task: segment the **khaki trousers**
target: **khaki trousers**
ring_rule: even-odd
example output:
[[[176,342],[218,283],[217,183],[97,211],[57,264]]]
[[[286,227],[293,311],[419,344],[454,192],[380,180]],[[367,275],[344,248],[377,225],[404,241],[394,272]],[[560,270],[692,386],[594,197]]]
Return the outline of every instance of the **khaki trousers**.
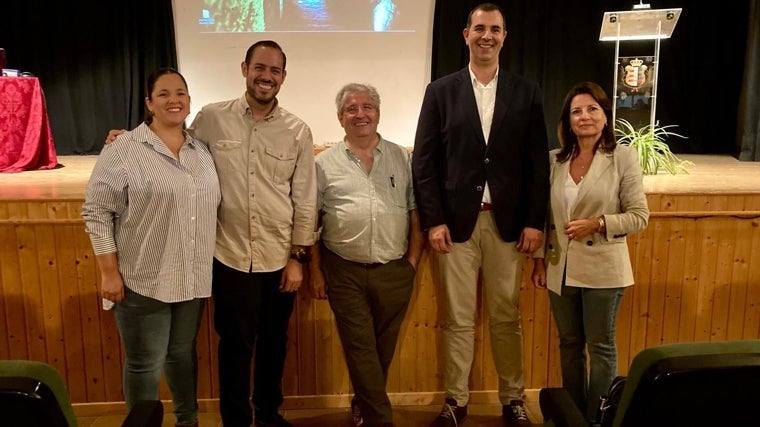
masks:
[[[491,211],[481,211],[474,232],[468,241],[454,244],[450,253],[438,255],[440,279],[442,283],[446,308],[446,324],[444,330],[444,378],[446,397],[455,399],[458,406],[467,405],[469,398],[468,382],[473,358],[477,303],[478,274],[481,273],[483,288],[490,325],[491,350],[499,380],[499,397],[502,404],[508,404],[511,399],[522,399],[523,389],[522,337],[518,302],[523,258],[516,248],[516,242],[504,242],[499,234]]]

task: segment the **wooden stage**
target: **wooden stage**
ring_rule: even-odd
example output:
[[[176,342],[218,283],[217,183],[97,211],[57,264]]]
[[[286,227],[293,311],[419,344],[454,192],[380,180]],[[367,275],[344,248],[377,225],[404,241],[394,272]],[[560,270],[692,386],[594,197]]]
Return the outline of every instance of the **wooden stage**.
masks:
[[[689,173],[676,175],[663,174],[645,177],[644,182],[646,194],[747,194],[760,193],[760,162],[741,162],[729,155],[681,155],[682,160],[691,160],[695,165],[688,167]],[[84,200],[86,184],[98,156],[58,156],[60,166],[54,170],[32,171],[10,174],[0,174],[0,200]]]
[[[741,162],[727,155],[682,155],[693,162],[688,175],[661,175],[644,177],[651,216],[647,230],[627,238],[637,283],[625,293],[618,318],[619,374],[625,374],[632,357],[642,349],[662,343],[760,338],[760,163]],[[62,168],[0,175],[0,359],[30,359],[46,361],[64,372],[73,403],[97,403],[94,414],[117,407],[120,412],[122,353],[112,313],[99,310],[98,285],[99,275],[79,211],[96,156],[59,156]],[[313,300],[304,286],[299,293],[291,324],[289,350],[284,379],[285,409],[348,406],[351,388],[331,310],[327,302]],[[437,277],[437,259],[426,252],[422,258],[410,307],[401,333],[387,388],[394,404],[425,404],[443,401],[441,334],[444,318]],[[558,343],[545,291],[535,289],[528,281],[533,262],[526,257],[520,298],[524,346],[525,382],[529,398],[542,387],[560,384]],[[490,353],[487,315],[482,301],[477,316],[475,359],[470,382],[473,403],[496,403],[497,380]],[[202,405],[215,405],[218,394],[216,367],[216,337],[210,317],[214,305],[209,303],[201,327],[198,343],[199,369],[198,395]],[[91,407],[83,404],[78,410],[81,416]],[[164,386],[161,398],[170,397]]]

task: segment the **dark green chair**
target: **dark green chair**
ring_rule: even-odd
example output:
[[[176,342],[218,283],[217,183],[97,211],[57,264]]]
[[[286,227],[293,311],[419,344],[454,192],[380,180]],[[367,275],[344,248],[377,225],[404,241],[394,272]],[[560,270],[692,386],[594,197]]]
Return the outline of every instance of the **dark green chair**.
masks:
[[[614,427],[649,426],[739,426],[760,425],[760,340],[743,340],[739,341],[680,343],[658,346],[643,350],[634,358],[613,417],[608,424]],[[539,400],[545,425],[563,427],[589,425],[564,388],[545,388],[540,391]]]
[[[9,426],[38,427],[77,427],[77,423],[65,385],[56,369],[49,365],[41,362],[24,360],[0,360],[0,424]],[[163,420],[163,409],[161,401],[139,401],[132,409],[122,425],[124,427],[160,427]]]

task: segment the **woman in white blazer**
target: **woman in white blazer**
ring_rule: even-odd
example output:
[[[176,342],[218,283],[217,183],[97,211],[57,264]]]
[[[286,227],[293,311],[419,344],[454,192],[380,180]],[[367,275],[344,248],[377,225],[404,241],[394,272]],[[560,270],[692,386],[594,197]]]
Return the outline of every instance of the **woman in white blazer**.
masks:
[[[547,224],[545,247],[534,254],[533,282],[536,287],[549,289],[550,304],[560,337],[560,351],[563,385],[590,422],[596,418],[599,399],[607,390],[617,373],[617,352],[615,340],[615,326],[616,316],[625,288],[634,283],[626,236],[644,229],[648,222],[649,212],[642,182],[642,172],[635,151],[627,146],[617,144],[613,132],[611,101],[603,89],[594,83],[586,82],[573,87],[566,97],[557,130],[561,148],[550,152],[551,176],[550,203]],[[587,369],[586,349],[590,360],[590,373]]]

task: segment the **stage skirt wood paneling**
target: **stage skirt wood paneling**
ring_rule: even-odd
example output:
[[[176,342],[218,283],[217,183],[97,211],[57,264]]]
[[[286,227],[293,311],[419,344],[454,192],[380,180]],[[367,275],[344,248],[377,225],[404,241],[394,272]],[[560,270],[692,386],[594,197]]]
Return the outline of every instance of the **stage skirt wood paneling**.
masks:
[[[662,343],[760,338],[760,194],[686,195],[649,194],[648,199],[652,214],[647,230],[628,238],[637,283],[626,292],[618,318],[619,373],[624,374],[633,356],[644,348]],[[97,266],[80,216],[81,200],[42,201],[0,200],[0,359],[32,359],[48,362],[64,373],[74,403],[123,401],[121,377],[123,358],[113,313],[100,310]],[[284,381],[286,407],[346,406],[351,389],[340,343],[328,302],[313,300],[305,286],[299,293],[292,321]],[[387,386],[395,404],[427,403],[440,397],[443,389],[441,344],[444,315],[435,258],[426,252],[420,265],[410,308],[402,329]],[[545,290],[535,290],[529,281],[532,261],[525,259],[521,295],[526,389],[560,385],[558,341]],[[487,316],[482,302],[477,313],[478,322],[470,386],[477,396],[495,398],[497,379],[490,352]],[[217,341],[212,322],[213,303],[208,302],[198,340],[199,374],[198,398],[217,399],[216,349]],[[161,397],[170,400],[168,390],[162,385]]]

